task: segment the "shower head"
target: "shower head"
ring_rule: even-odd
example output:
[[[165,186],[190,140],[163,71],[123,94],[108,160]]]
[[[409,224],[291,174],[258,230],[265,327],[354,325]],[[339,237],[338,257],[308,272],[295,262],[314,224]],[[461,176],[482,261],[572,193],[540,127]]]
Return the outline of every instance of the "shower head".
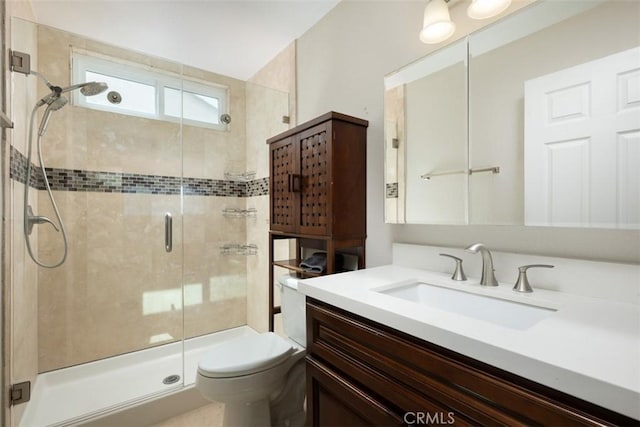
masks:
[[[56,111],[64,107],[68,102],[67,98],[63,96],[59,96],[59,97],[50,102],[47,107],[43,115],[39,129],[38,134],[41,138],[45,134],[52,111]]]
[[[91,96],[99,94],[107,90],[108,86],[105,82],[88,82],[80,83],[62,88],[62,87],[52,85],[43,75],[32,70],[32,73],[44,81],[51,91],[51,92],[41,99],[36,104],[36,109],[47,104],[39,129],[38,134],[41,138],[46,131],[50,117],[52,112],[60,109],[68,103],[68,99],[61,94],[78,89],[85,96]]]
[[[58,98],[50,104],[48,108],[52,111],[56,111],[60,109],[65,106],[68,102],[67,98],[63,96],[61,96]]]
[[[92,96],[100,94],[108,89],[108,85],[103,82],[89,82],[84,86],[80,88],[80,92],[85,96]]]
[[[38,107],[45,105],[51,105],[61,98],[63,93],[79,89],[84,96],[93,96],[101,93],[108,89],[108,85],[103,82],[85,82],[62,88],[58,86],[49,85],[51,92],[36,103]],[[65,102],[57,108],[53,108],[53,112],[58,109],[67,104],[66,99]]]
[[[85,96],[93,96],[101,93],[107,90],[108,86],[105,82],[97,82],[93,81],[72,85],[61,89],[61,93],[72,91],[80,88],[80,92]]]

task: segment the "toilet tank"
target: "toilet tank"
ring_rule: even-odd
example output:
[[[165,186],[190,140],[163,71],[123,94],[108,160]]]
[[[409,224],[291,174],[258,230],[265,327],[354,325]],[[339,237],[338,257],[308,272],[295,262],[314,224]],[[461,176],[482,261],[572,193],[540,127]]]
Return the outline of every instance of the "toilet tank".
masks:
[[[278,279],[281,289],[281,307],[282,321],[284,332],[287,336],[303,347],[306,347],[306,306],[305,295],[298,292],[298,279],[285,274]]]

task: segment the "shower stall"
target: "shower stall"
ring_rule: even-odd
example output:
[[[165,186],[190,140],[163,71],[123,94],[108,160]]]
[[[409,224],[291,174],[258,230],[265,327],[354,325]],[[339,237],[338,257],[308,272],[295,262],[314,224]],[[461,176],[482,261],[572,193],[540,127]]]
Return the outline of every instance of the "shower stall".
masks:
[[[11,73],[12,118],[15,124],[10,148],[9,221],[5,230],[8,241],[10,278],[9,382],[31,382],[31,401],[12,405],[10,415],[12,425],[67,425],[169,393],[177,393],[193,384],[198,357],[214,342],[255,332],[246,326],[252,315],[254,294],[267,286],[263,276],[256,273],[266,246],[268,206],[266,138],[288,128],[282,117],[289,116],[289,95],[282,92],[92,40],[52,28],[13,18],[11,22],[11,50],[30,54],[32,74]],[[69,104],[46,98],[52,91],[35,72],[60,89],[96,80],[100,85],[86,87],[85,94],[95,95],[82,101],[68,92]],[[43,98],[50,102],[36,113],[34,135],[39,134],[43,166],[34,154],[29,161],[29,117],[35,104]],[[130,110],[142,109],[146,89],[157,94],[149,108],[160,108],[163,114],[130,114]],[[88,58],[107,65],[98,71],[90,65],[78,71],[76,65]],[[198,93],[200,86],[224,95],[224,99]],[[28,244],[41,266],[29,258]],[[53,198],[48,197],[46,175]]]

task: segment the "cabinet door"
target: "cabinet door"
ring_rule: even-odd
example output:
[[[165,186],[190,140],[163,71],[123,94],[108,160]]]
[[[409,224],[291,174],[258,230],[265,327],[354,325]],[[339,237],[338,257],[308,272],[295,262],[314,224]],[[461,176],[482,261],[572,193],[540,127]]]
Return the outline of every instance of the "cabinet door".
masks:
[[[295,186],[299,186],[299,177],[296,173],[297,165],[296,166],[297,153],[295,141],[295,136],[291,136],[280,141],[271,144],[270,147],[270,225],[271,230],[286,232],[297,232],[297,223],[296,219],[299,201],[299,193],[293,191]]]
[[[331,139],[329,122],[325,122],[301,133],[299,139],[299,172],[301,180],[299,218],[299,233],[310,235],[330,235],[330,221],[331,203],[330,199],[331,171]]]
[[[403,418],[388,407],[381,403],[374,397],[368,394],[337,373],[312,358],[307,358],[307,425],[311,427],[360,427],[383,426],[403,426]]]

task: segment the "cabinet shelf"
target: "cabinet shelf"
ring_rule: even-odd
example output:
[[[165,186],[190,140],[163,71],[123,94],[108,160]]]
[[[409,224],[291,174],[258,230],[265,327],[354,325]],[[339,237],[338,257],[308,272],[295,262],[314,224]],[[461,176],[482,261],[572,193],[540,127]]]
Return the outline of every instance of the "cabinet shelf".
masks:
[[[322,273],[312,272],[299,267],[299,262],[295,259],[291,259],[287,260],[283,260],[273,261],[273,265],[279,267],[287,269],[308,277],[317,277],[322,275]]]
[[[219,248],[222,255],[240,255],[244,256],[251,255],[256,255],[258,250],[257,245],[253,244],[248,244],[233,243],[229,244],[225,244]]]
[[[230,172],[228,171],[224,173],[224,179],[228,181],[233,181],[248,182],[254,179],[257,173],[253,171],[241,172]]]

